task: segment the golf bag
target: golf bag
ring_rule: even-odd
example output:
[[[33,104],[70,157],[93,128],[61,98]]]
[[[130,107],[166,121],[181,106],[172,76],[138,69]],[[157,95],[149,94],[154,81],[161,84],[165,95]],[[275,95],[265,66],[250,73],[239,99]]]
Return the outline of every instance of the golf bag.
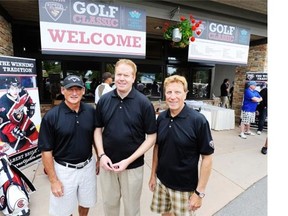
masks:
[[[33,185],[29,180],[17,167],[10,163],[6,154],[0,152],[0,209],[5,216],[30,216],[29,201],[29,192],[34,192],[36,190]]]

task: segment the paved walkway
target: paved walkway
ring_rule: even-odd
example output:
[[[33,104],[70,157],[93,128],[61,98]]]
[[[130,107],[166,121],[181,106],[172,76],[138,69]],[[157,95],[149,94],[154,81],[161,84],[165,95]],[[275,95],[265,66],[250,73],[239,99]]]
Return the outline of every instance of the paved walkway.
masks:
[[[197,211],[197,216],[231,216],[235,215],[240,216],[265,216],[267,213],[267,156],[260,153],[261,148],[264,144],[267,135],[265,132],[260,135],[250,136],[245,140],[238,137],[239,129],[237,126],[234,130],[222,131],[212,131],[212,135],[215,143],[215,152],[213,162],[213,170],[206,191],[206,197],[204,198],[202,208]],[[46,175],[43,172],[43,167],[41,161],[23,170],[26,176],[33,181],[37,191],[31,195],[30,204],[31,216],[48,216],[48,209],[50,185]],[[149,206],[151,201],[152,195],[148,188],[148,183],[150,175],[152,156],[152,149],[150,149],[145,156],[145,167],[143,191],[141,199],[141,206],[142,216],[157,216],[150,211]],[[103,212],[101,196],[101,188],[98,186],[98,202],[96,206],[90,210],[89,215],[104,216]],[[255,200],[257,196],[258,207],[256,207]],[[264,210],[257,214],[256,211]],[[253,197],[249,196],[253,193]],[[74,215],[78,215],[75,211]],[[124,216],[123,211],[121,216]]]
[[[239,212],[241,212],[241,215],[246,216],[267,216],[267,176],[266,176],[254,184],[236,198],[229,203],[215,214],[212,216],[239,216]]]

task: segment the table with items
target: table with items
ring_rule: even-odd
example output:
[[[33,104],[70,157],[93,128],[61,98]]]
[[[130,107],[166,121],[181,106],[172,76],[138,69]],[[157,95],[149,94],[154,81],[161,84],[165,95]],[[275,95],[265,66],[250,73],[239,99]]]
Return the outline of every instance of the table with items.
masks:
[[[232,109],[228,109],[204,103],[205,102],[201,101],[185,100],[186,104],[191,108],[199,110],[204,115],[208,121],[212,130],[227,130],[234,129],[235,127],[235,111]]]

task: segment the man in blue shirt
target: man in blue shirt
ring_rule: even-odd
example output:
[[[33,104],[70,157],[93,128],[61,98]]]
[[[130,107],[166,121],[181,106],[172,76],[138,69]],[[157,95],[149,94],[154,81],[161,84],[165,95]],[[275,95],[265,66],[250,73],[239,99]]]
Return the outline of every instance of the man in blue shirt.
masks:
[[[250,81],[247,83],[247,87],[244,92],[244,97],[242,105],[241,114],[241,124],[240,126],[241,132],[239,136],[243,139],[245,139],[248,137],[245,135],[255,135],[254,133],[250,131],[250,124],[255,122],[256,110],[257,106],[262,100],[262,98],[257,90],[255,90],[257,83],[254,81]]]

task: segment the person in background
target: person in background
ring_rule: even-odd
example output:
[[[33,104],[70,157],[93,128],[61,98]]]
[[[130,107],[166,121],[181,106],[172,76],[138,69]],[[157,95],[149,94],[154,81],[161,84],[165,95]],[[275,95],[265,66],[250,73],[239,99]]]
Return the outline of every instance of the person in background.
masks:
[[[101,96],[106,93],[113,90],[114,89],[110,86],[113,82],[113,78],[111,73],[110,72],[106,72],[102,74],[102,83],[99,85],[97,87],[95,91],[95,104],[97,104]]]
[[[141,81],[140,79],[139,82],[137,84],[137,90],[139,90],[142,94],[143,92],[143,91],[145,87],[145,86]]]
[[[107,93],[101,97],[97,104],[96,111],[96,128],[94,134],[94,138],[97,148],[100,160],[101,171],[100,176],[100,182],[102,193],[104,212],[106,216],[119,216],[120,212],[120,200],[122,196],[124,207],[124,216],[140,216],[140,200],[143,182],[144,160],[144,153],[150,149],[154,145],[156,138],[156,116],[154,108],[148,98],[132,86],[136,77],[137,67],[134,62],[128,59],[120,59],[115,66],[115,81],[116,89]]]
[[[258,104],[257,109],[259,115],[258,118],[258,125],[257,134],[260,135],[261,135],[262,132],[264,127],[265,122],[267,117],[268,109],[267,97],[268,87],[266,82],[266,85],[262,88],[260,92],[260,96],[261,96],[263,100]]]
[[[268,139],[267,136],[264,144],[264,145],[261,150],[261,153],[265,155],[267,154],[268,146]]]
[[[96,205],[97,192],[96,189],[97,184],[96,179],[98,171],[95,158],[93,155],[93,145],[95,147],[93,140],[93,135],[95,127],[95,109],[90,105],[80,101],[85,93],[85,87],[83,82],[78,76],[70,75],[64,79],[63,84],[61,88],[61,92],[64,96],[65,100],[58,105],[49,110],[44,116],[40,125],[39,142],[38,147],[41,153],[44,169],[48,176],[51,185],[49,214],[54,216],[67,215],[72,215],[78,202],[78,208],[79,216],[87,216],[90,208]]]
[[[230,107],[229,104],[229,88],[230,84],[229,83],[229,79],[225,78],[227,79],[224,79],[224,80],[220,87],[221,97],[220,95],[221,103],[221,107],[226,108],[224,107],[228,108]]]
[[[229,100],[230,108],[232,108],[233,101],[234,87],[234,82],[233,80],[232,85],[230,88],[229,92],[230,96],[229,94]]]
[[[256,110],[257,106],[262,100],[262,98],[257,90],[255,90],[255,89],[257,85],[256,81],[249,81],[244,92],[244,96],[241,111],[241,121],[240,125],[241,133],[238,135],[243,139],[247,139],[247,135],[255,135],[254,133],[250,131],[250,124],[255,122]]]
[[[159,87],[156,81],[154,80],[152,85],[151,88],[151,95],[155,96],[159,96],[160,95],[159,92]]]
[[[151,175],[149,182],[149,188],[153,193],[152,203],[150,207],[152,211],[166,216],[185,215],[195,215],[194,212],[201,207],[203,199],[205,195],[205,191],[212,169],[212,155],[214,152],[214,145],[209,124],[205,117],[197,111],[188,107],[184,102],[188,92],[187,82],[184,76],[174,75],[165,79],[164,84],[164,92],[167,104],[169,108],[165,111],[161,112],[157,120],[157,139],[153,151],[153,157]],[[198,172],[198,163],[200,159],[200,172]]]
[[[93,78],[91,83],[90,84],[90,93],[95,94],[96,86],[97,86],[97,82],[96,78]]]

